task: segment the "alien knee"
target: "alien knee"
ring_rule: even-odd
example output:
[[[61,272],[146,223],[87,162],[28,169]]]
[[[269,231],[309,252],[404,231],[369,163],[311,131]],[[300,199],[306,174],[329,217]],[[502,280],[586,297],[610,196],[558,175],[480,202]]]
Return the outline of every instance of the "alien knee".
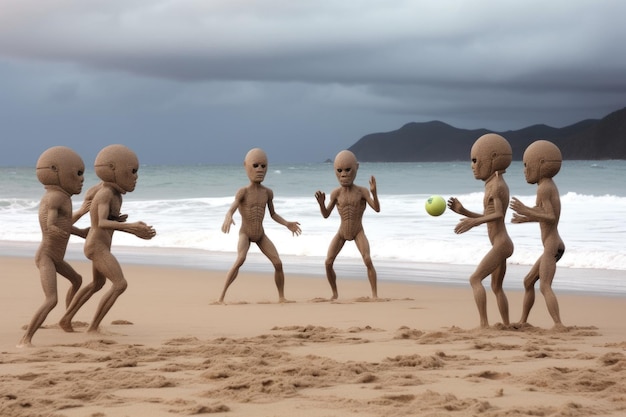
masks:
[[[541,282],[539,287],[542,294],[543,295],[545,296],[546,293],[548,293],[552,292],[551,286],[548,284],[542,283]]]
[[[469,280],[469,282],[472,287],[477,286],[482,286],[482,280],[480,277],[473,275],[472,275]]]
[[[47,297],[44,303],[45,308],[49,310],[51,310],[55,308],[58,303],[58,296],[54,295],[56,296]]]
[[[125,280],[115,284],[114,287],[114,288],[117,292],[122,293],[127,289],[128,285],[127,281]]]

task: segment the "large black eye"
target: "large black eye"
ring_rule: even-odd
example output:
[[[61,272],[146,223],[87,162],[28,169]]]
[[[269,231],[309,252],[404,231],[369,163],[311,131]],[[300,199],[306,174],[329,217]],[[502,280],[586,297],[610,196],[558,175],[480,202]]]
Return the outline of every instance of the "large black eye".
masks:
[[[266,165],[265,164],[261,164],[262,169],[263,168],[266,168]]]
[[[341,173],[343,170],[340,168],[338,168],[337,171],[339,173]]]
[[[350,172],[351,170],[351,168],[346,168],[346,172]]]
[[[84,174],[85,173],[81,170],[79,170],[77,174],[79,175],[77,176],[83,176]]]
[[[132,170],[132,174],[136,174],[138,171],[138,169],[134,168]]]
[[[471,159],[472,163],[476,163],[477,161],[477,159],[475,158],[473,158]]]

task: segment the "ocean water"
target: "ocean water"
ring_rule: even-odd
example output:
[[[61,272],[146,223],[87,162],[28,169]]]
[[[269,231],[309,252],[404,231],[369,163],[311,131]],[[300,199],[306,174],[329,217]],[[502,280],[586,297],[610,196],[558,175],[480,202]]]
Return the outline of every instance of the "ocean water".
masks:
[[[460,216],[448,210],[440,217],[431,217],[424,210],[424,202],[430,195],[455,196],[471,211],[481,212],[484,183],[473,178],[469,162],[429,163],[360,163],[356,184],[368,187],[369,176],[376,176],[381,212],[377,213],[367,207],[363,222],[380,279],[414,280],[426,266],[432,279],[441,282],[458,280],[455,270],[466,271],[465,266],[475,266],[490,248],[485,224],[457,236],[453,230]],[[249,183],[242,164],[229,165],[167,166],[141,166],[136,190],[125,195],[122,212],[129,215],[129,221],[144,221],[154,226],[158,234],[153,240],[147,241],[119,232],[114,235],[114,248],[130,261],[210,268],[227,269],[234,260],[238,236],[239,214],[235,214],[235,224],[228,235],[221,232],[222,221],[237,189]],[[555,180],[561,194],[562,212],[559,230],[566,246],[565,256],[559,261],[555,285],[567,290],[595,291],[626,294],[626,161],[565,161]],[[331,163],[272,165],[271,161],[264,184],[274,190],[274,208],[283,218],[301,223],[302,235],[297,237],[265,215],[265,230],[281,255],[286,273],[297,271],[323,276],[327,248],[339,225],[339,217],[336,209],[327,220],[322,217],[314,195],[318,189],[328,194],[338,186]],[[37,181],[33,167],[1,167],[0,173],[0,254],[31,256],[40,238],[37,211],[44,187]],[[512,212],[507,210],[507,228],[516,248],[508,264],[530,267],[542,253],[538,223],[512,224],[510,220]],[[515,160],[504,175],[512,194],[528,205],[534,205],[536,186],[525,183],[521,162]],[[354,242],[347,242],[336,261],[337,272],[343,269],[347,275],[364,276],[365,271]],[[253,244],[245,267],[271,270],[271,266]],[[75,207],[80,206],[85,190],[99,181],[89,168],[82,194],[73,198]],[[82,258],[82,239],[72,236],[68,257]],[[573,269],[579,282],[559,282],[560,269]],[[76,224],[80,227],[88,227],[88,215]],[[509,285],[520,286],[523,274]]]

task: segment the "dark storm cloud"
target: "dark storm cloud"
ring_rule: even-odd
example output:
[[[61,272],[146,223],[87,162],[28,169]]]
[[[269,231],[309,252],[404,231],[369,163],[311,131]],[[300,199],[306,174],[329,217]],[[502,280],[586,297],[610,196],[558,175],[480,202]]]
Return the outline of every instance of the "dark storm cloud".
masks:
[[[314,1],[272,0],[176,1],[154,0],[63,1],[5,0],[0,5],[0,72],[4,85],[0,105],[3,116],[0,134],[44,147],[64,141],[93,153],[110,142],[121,141],[135,146],[151,162],[195,162],[238,161],[250,146],[263,146],[271,157],[285,161],[322,160],[357,141],[364,134],[395,129],[408,122],[439,119],[459,127],[513,129],[537,123],[561,126],[588,118],[599,118],[626,105],[626,54],[621,53],[626,31],[622,21],[626,6],[622,1],[501,2],[497,1]]]

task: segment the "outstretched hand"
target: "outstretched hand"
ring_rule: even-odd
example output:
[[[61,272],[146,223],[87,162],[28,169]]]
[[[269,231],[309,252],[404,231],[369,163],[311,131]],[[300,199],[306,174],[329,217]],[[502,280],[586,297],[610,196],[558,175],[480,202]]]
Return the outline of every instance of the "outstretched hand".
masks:
[[[370,187],[370,190],[373,195],[376,195],[377,189],[376,184],[376,180],[374,176],[371,176],[369,183]]]
[[[150,226],[145,223],[140,221],[134,224],[132,230],[135,235],[140,238],[148,240],[153,238],[156,234],[155,229],[151,226]]]
[[[472,218],[465,218],[461,220],[460,220],[458,224],[456,226],[454,230],[456,234],[459,234],[464,233],[470,230],[477,225],[477,222]]]
[[[511,220],[512,223],[518,223],[516,224],[529,222],[531,221],[527,216],[516,214],[518,213],[513,213]]]
[[[527,215],[529,208],[525,205],[518,199],[513,196],[510,204],[510,208],[516,213],[513,213],[511,221],[513,223],[523,223],[531,221]]]
[[[320,206],[324,206],[325,200],[325,193],[321,191],[317,191],[315,194],[315,197],[317,201]]]
[[[291,234],[297,236],[301,234],[301,230],[300,225],[298,222],[287,222],[286,227],[293,233]]]
[[[460,214],[463,209],[463,206],[458,199],[454,197],[450,197],[448,200],[447,204],[448,208],[455,212],[455,213]]]
[[[517,213],[522,215],[526,215],[528,207],[524,204],[517,198],[516,197],[512,197],[510,204],[510,208]]]

